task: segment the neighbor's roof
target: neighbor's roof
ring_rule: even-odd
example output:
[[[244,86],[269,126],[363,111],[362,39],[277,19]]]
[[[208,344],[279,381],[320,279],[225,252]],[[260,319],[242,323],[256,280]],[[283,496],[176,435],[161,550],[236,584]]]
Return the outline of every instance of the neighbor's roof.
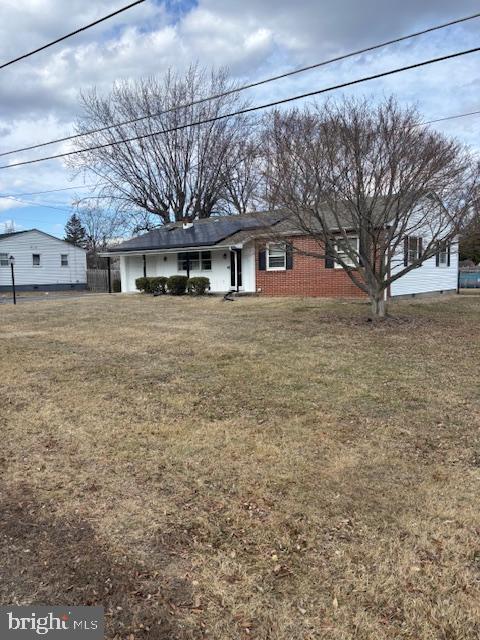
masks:
[[[1,233],[0,236],[0,240],[1,240],[14,236],[26,233],[33,230],[24,230],[22,231],[13,232]]]
[[[39,233],[47,237],[63,243],[81,250],[86,251],[83,247],[79,247],[69,242],[40,230],[35,228],[31,229],[23,230],[21,231],[11,232],[0,234],[0,241],[11,237],[29,233],[34,232]]]

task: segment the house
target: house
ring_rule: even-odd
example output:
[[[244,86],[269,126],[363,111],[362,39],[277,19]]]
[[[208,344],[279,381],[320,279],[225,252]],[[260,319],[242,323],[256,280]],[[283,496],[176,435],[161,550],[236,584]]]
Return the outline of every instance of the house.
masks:
[[[11,290],[11,276],[10,257],[14,258],[14,272],[16,289],[22,291],[32,290],[47,291],[54,291],[86,288],[86,250],[82,249],[39,230],[29,230],[0,234],[0,291]]]
[[[168,276],[176,274],[192,275],[209,277],[212,292],[221,293],[233,290],[275,296],[365,297],[364,293],[352,283],[345,270],[332,260],[307,255],[320,252],[315,240],[294,229],[284,213],[279,211],[203,219],[192,222],[170,224],[124,242],[112,248],[105,255],[119,257],[122,292],[136,292],[135,279],[144,276]],[[458,273],[458,243],[454,243],[393,283],[388,293],[391,297],[437,292],[457,291]],[[414,258],[419,249],[421,240],[416,237],[410,237],[404,253],[393,261],[392,270]],[[350,241],[359,243],[353,232]]]

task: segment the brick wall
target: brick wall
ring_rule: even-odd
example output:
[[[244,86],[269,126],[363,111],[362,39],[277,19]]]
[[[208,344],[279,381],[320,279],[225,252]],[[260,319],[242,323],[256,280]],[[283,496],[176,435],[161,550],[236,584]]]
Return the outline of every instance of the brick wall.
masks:
[[[258,267],[258,251],[265,245],[257,241],[256,250],[256,287],[261,289],[261,295],[282,296],[295,295],[299,296],[350,297],[365,297],[364,293],[354,285],[343,269],[325,268],[325,260],[293,252],[293,269],[283,271],[261,271]],[[304,251],[319,252],[319,247],[313,239],[306,237],[297,237],[288,239],[294,247]]]

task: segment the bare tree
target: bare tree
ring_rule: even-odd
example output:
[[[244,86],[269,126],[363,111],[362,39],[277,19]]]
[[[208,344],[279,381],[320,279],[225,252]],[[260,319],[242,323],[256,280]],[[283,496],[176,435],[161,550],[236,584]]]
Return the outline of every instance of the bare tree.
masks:
[[[354,283],[370,297],[374,316],[386,315],[386,292],[392,283],[420,265],[456,239],[470,205],[478,174],[470,153],[461,145],[422,125],[420,116],[414,108],[403,109],[391,98],[373,107],[368,100],[345,100],[299,111],[272,114],[266,137],[269,196],[273,205],[285,208],[294,227],[301,233],[313,237],[318,248],[313,254],[334,261],[342,267]]]
[[[227,193],[225,185],[231,183],[234,172],[240,169],[231,159],[240,142],[248,137],[248,120],[245,115],[231,116],[218,120],[214,119],[246,106],[236,93],[201,102],[207,96],[222,94],[234,88],[225,70],[210,72],[193,65],[183,76],[169,70],[162,79],[152,78],[115,84],[110,94],[105,97],[99,96],[95,89],[81,95],[83,115],[76,125],[77,133],[83,133],[103,127],[111,128],[76,140],[75,145],[78,150],[104,145],[122,139],[124,143],[100,148],[73,156],[70,164],[74,173],[83,172],[94,174],[102,185],[95,194],[99,205],[115,206],[119,211],[136,212],[138,228],[198,217],[208,217],[224,204]],[[144,116],[151,117],[130,124],[120,125],[115,124]],[[198,121],[209,121],[197,126],[187,126]],[[126,142],[131,138],[140,136],[140,140]],[[186,108],[179,106],[194,103]]]
[[[129,219],[120,211],[107,211],[91,205],[83,205],[79,204],[77,208],[77,216],[85,232],[85,248],[92,254],[96,254],[102,250],[106,250],[109,245],[116,240],[120,239],[130,231]]]
[[[460,260],[469,260],[476,264],[480,264],[480,196],[477,195],[474,201],[471,209],[469,218],[466,221],[466,223],[460,234]]]
[[[253,136],[247,135],[239,140],[233,152],[226,155],[224,163],[223,178],[224,185],[222,211],[228,213],[244,214],[250,211],[256,211],[264,205],[263,192],[263,173],[262,169],[263,159],[261,147],[261,141]]]

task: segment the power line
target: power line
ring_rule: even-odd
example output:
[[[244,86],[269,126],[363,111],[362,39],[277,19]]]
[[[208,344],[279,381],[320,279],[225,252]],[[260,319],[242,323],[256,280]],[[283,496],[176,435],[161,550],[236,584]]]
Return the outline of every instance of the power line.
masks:
[[[88,185],[83,185],[71,187],[54,189],[35,192],[24,193],[4,194],[0,194],[0,198],[11,198],[27,196],[41,195],[45,194],[61,192],[71,190],[82,189],[94,187],[99,186],[94,184],[90,184]]]
[[[38,48],[0,65],[0,70],[1,70],[13,64],[36,54],[44,50],[69,38],[82,32],[107,20],[128,10],[129,9],[146,1],[147,0],[137,0],[95,21],[84,26]]]
[[[82,149],[20,162],[0,166],[0,169],[6,169],[33,164],[45,161],[66,157],[123,144],[185,129],[189,127],[202,125],[235,116],[253,112],[279,105],[314,96],[388,76],[440,62],[457,58],[480,51],[480,47],[474,48],[435,58],[375,74],[325,88],[282,99],[209,118],[146,134]]]
[[[0,157],[31,150],[55,144],[106,131],[113,128],[127,125],[142,121],[150,118],[162,116],[177,110],[187,108],[237,93],[295,75],[315,69],[365,53],[371,52],[375,50],[448,27],[478,18],[480,13],[477,13],[400,37],[361,49],[317,63],[234,88],[227,91],[203,98],[158,112],[88,131],[83,133],[75,134],[18,149],[0,153]]]
[[[43,194],[54,193],[71,189],[95,187],[100,185],[89,184],[91,185],[83,185],[80,187],[72,187],[48,190],[37,192],[8,195],[0,195],[0,198],[15,199],[21,202],[18,197]],[[466,117],[476,115],[480,115],[480,110],[444,117],[419,123],[417,126],[421,126],[444,121]],[[25,204],[29,204],[41,207],[45,207],[54,208],[50,205],[40,204],[36,202],[30,202],[24,201]],[[67,212],[66,210],[57,208],[58,210]]]
[[[28,201],[11,196],[7,198],[9,199],[18,202],[18,203],[30,206],[35,206],[43,208],[47,208],[59,211],[66,213],[71,213],[71,211],[66,209],[61,208],[51,205]]]
[[[450,120],[457,119],[461,118],[480,114],[480,110],[476,110],[478,111],[475,111],[459,114],[444,117],[432,120],[427,121],[420,123],[423,125],[431,124],[445,121]]]

